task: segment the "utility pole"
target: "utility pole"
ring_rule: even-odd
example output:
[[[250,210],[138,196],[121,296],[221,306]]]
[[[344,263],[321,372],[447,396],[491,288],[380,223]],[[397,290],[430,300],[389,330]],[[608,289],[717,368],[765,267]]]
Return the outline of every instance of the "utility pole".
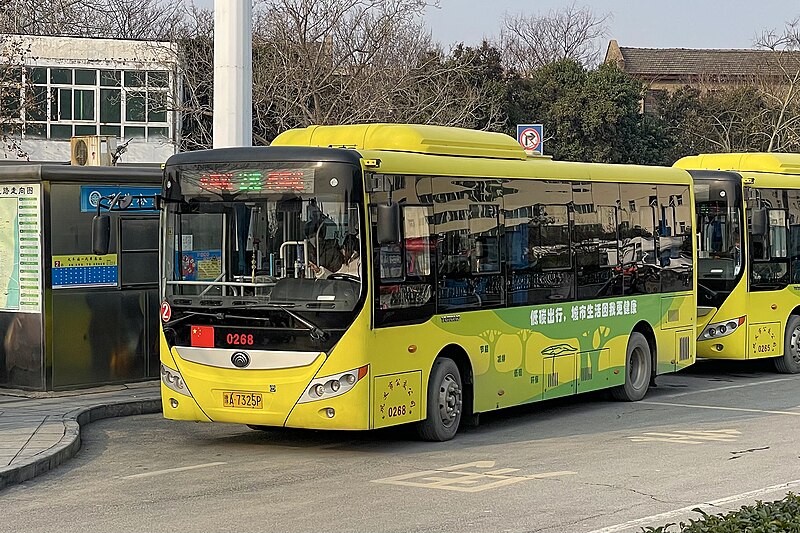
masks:
[[[252,146],[252,7],[251,0],[214,0],[214,83],[213,106],[213,148]]]

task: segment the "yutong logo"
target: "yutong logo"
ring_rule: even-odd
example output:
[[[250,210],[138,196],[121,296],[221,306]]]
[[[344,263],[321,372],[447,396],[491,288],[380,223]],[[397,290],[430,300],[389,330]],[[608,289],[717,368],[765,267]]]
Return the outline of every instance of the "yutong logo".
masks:
[[[250,356],[245,352],[241,351],[237,351],[232,354],[231,359],[232,364],[237,367],[242,368],[247,367],[250,363]]]

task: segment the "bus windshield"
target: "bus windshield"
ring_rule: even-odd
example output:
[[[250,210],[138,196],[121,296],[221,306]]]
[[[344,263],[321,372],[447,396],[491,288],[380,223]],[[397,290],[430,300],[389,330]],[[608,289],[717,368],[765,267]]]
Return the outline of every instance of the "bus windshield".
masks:
[[[228,168],[217,165],[183,168],[179,171],[180,199],[167,202],[164,232],[165,295],[171,305],[209,309],[236,307],[280,307],[314,311],[349,311],[354,309],[361,295],[362,283],[362,240],[360,234],[360,208],[355,200],[353,167],[343,164],[270,164],[269,168]]]
[[[698,276],[702,279],[713,279],[732,280],[738,277],[743,268],[741,211],[738,190],[722,180],[696,180],[695,189],[698,239]]]

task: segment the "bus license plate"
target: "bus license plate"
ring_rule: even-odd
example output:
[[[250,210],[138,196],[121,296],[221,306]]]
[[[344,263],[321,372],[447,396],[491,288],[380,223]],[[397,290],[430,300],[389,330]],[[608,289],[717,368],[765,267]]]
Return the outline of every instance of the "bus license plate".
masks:
[[[223,391],[223,406],[228,407],[250,409],[263,409],[263,398],[261,393],[250,393],[230,391]]]

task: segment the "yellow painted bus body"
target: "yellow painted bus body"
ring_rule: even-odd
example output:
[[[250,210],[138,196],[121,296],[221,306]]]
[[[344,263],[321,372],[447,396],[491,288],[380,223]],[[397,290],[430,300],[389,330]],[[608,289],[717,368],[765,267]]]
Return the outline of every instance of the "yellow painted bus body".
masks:
[[[371,429],[423,420],[426,416],[428,382],[435,359],[443,354],[464,354],[465,380],[471,387],[468,410],[475,413],[625,384],[626,348],[632,330],[649,331],[654,352],[653,375],[675,372],[692,364],[695,359],[696,300],[695,295],[696,271],[679,291],[597,299],[439,313],[419,324],[378,327],[375,322],[376,279],[373,253],[367,253],[366,301],[347,331],[328,353],[322,352],[305,366],[279,370],[246,370],[213,368],[181,359],[178,348],[168,345],[162,333],[161,363],[178,372],[190,391],[182,397],[162,381],[164,416],[174,419],[233,422],[259,426],[284,426],[321,429]],[[372,175],[457,177],[467,179],[521,180],[681,186],[685,193],[683,206],[690,220],[695,220],[690,176],[683,169],[555,162],[545,157],[528,157],[513,138],[498,134],[428,126],[375,124],[371,125],[314,127],[289,131],[277,137],[272,146],[338,147],[358,151],[366,182]],[[349,392],[328,400],[298,403],[312,379],[340,374],[368,366],[367,374]],[[221,394],[227,390],[256,391],[264,396],[263,410],[222,407]],[[368,211],[377,202],[365,192],[364,203]],[[368,223],[366,242],[372,244],[374,228]],[[688,260],[694,262],[696,249],[688,250]]]

